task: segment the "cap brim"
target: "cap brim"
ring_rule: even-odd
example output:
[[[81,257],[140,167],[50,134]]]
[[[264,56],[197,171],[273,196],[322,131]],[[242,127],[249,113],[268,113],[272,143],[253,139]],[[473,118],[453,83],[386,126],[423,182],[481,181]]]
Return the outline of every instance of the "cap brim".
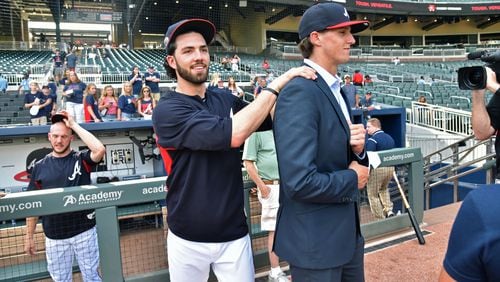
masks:
[[[210,21],[203,19],[188,19],[183,22],[177,26],[170,36],[168,40],[168,45],[175,40],[178,35],[181,34],[192,31],[199,32],[204,38],[207,44],[207,45],[211,43],[215,35],[216,29],[214,25]]]
[[[349,26],[351,27],[351,33],[357,33],[362,31],[368,28],[369,26],[369,22],[367,21],[347,21],[349,22],[344,22],[339,24],[327,27],[326,29],[334,29],[341,28]]]
[[[56,124],[55,123],[63,121],[63,120],[68,118],[66,114],[62,113],[58,113],[54,114],[51,118],[51,120],[52,124]]]

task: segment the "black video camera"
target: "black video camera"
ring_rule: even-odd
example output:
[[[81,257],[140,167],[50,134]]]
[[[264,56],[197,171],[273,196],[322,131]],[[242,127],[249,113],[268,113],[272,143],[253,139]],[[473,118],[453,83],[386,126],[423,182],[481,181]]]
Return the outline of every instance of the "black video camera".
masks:
[[[463,90],[472,90],[485,89],[487,82],[487,75],[486,70],[484,66],[474,66],[470,67],[463,67],[458,70],[458,78],[459,88]],[[496,74],[497,81],[500,81],[500,50],[495,52],[483,51],[472,52],[468,54],[467,58],[470,60],[480,59],[481,61],[485,62],[487,67],[491,68]]]

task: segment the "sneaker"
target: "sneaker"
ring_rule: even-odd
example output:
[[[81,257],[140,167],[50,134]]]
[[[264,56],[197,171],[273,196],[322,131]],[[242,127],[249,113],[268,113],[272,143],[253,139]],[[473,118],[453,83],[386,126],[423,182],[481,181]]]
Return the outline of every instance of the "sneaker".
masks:
[[[276,277],[272,277],[270,274],[268,277],[268,282],[289,282],[289,280],[287,276],[284,272],[282,272]]]
[[[389,211],[387,214],[386,218],[387,216],[387,218],[395,216],[396,215],[392,212],[394,211]]]

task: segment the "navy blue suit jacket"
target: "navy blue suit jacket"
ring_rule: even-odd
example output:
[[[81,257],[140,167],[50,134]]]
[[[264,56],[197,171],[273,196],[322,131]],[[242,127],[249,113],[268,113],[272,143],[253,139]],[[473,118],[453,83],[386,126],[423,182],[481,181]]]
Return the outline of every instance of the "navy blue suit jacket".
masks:
[[[333,268],[347,263],[353,257],[356,244],[360,234],[359,228],[357,174],[347,167],[355,157],[350,146],[350,132],[348,124],[335,97],[324,80],[319,75],[315,81],[298,77],[289,82],[281,92],[277,102],[275,111],[274,130],[281,183],[280,188],[280,204],[277,221],[274,250],[280,257],[297,267],[313,269]]]

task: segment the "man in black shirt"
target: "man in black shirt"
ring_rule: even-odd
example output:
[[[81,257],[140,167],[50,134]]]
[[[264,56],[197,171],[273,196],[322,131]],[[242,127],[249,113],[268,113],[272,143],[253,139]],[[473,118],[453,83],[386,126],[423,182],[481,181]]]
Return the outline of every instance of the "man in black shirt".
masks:
[[[86,185],[91,183],[90,174],[92,167],[101,161],[105,153],[105,147],[98,139],[89,132],[81,127],[73,118],[64,111],[53,116],[48,138],[53,150],[42,159],[36,162],[32,170],[28,190],[36,190]],[[74,212],[44,216],[42,220],[43,229],[46,237],[45,245],[48,271],[54,281],[72,281],[73,256],[77,257],[83,281],[101,281],[98,271],[99,261],[99,252],[97,242],[97,235],[95,227],[95,213],[92,209]],[[26,219],[25,252],[30,255],[34,255],[36,251],[34,235],[38,217],[31,217]],[[73,132],[77,134],[88,149],[77,151],[71,150],[71,143],[74,138]]]
[[[497,173],[496,175],[497,183],[500,178],[500,138],[499,134],[500,124],[500,84],[497,80],[496,75],[490,68],[487,68],[487,89],[494,94],[486,107],[485,102],[485,90],[472,90],[472,127],[475,137],[480,140],[484,140],[489,138],[493,135],[496,134],[495,148],[497,157],[496,158],[496,163]]]
[[[205,85],[208,75],[208,68],[210,60],[208,45],[215,35],[215,27],[211,22],[201,19],[186,19],[171,25],[167,31],[165,41],[167,52],[165,66],[169,75],[177,80],[176,89],[163,95],[153,113],[153,124],[157,137],[157,141],[168,175],[167,182],[168,192],[167,199],[169,233],[167,240],[170,281],[207,281],[211,267],[220,281],[254,282],[254,274],[251,247],[243,202],[243,186],[239,148],[250,134],[259,128],[271,128],[269,113],[273,107],[280,89],[293,77],[299,75],[309,78],[315,78],[315,74],[311,69],[304,67],[293,69],[276,79],[262,91],[258,99],[246,106],[242,100],[228,92],[207,89]]]

